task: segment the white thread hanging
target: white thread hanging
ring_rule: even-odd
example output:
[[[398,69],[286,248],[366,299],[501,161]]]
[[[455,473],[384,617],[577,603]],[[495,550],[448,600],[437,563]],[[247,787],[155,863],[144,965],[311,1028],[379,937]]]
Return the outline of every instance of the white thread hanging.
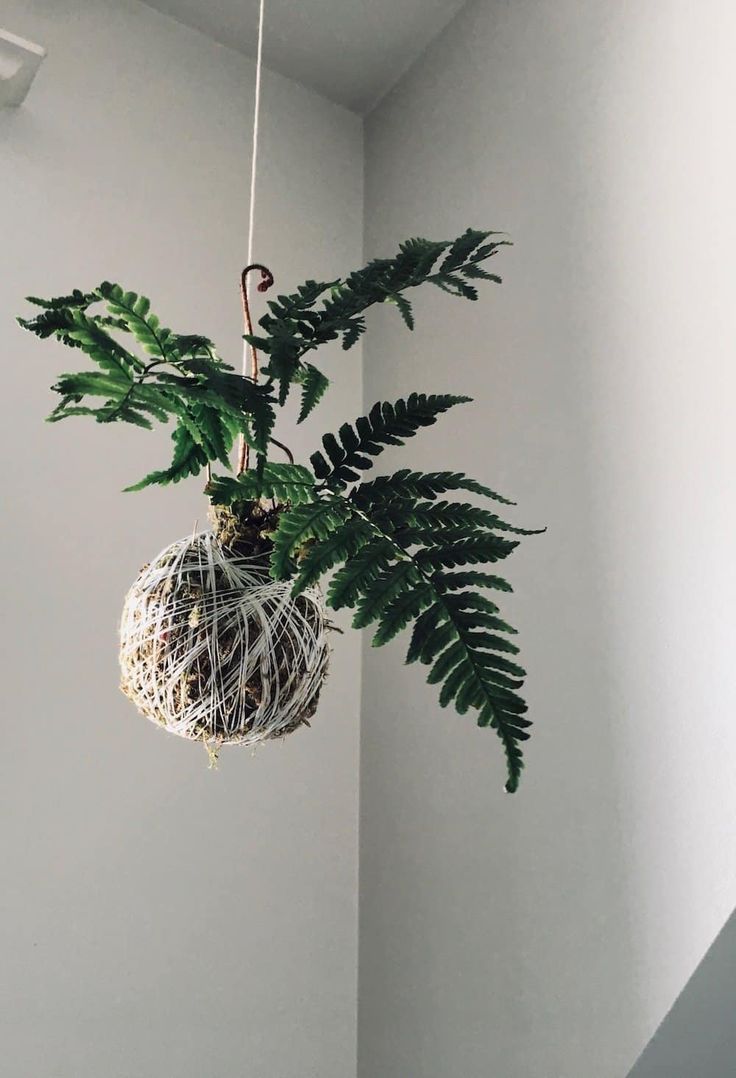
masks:
[[[292,599],[290,582],[272,580],[262,554],[246,558],[224,544],[220,531],[194,534],[170,545],[142,570],[126,597],[120,628],[121,688],[143,715],[181,737],[203,740],[213,763],[221,744],[252,744],[283,736],[306,724],[315,712],[329,663],[328,626],[321,590],[311,587]],[[248,239],[248,267],[253,257],[263,35],[265,0],[260,0],[252,149]],[[247,378],[251,349],[243,342],[243,376]],[[250,324],[247,299],[249,284],[243,273],[245,314]],[[247,455],[246,443],[241,439],[241,471]]]
[[[259,21],[257,51],[252,141],[251,173],[249,207],[248,240],[247,265],[251,265],[253,257],[257,168],[260,110],[261,83],[265,0],[260,0],[259,11]],[[244,377],[248,375],[249,359],[249,345],[244,341],[243,348],[242,373]],[[246,281],[246,287],[249,292],[250,284]]]
[[[290,582],[273,581],[262,558],[238,557],[208,531],[183,538],[163,550],[141,573],[126,597],[120,628],[121,689],[145,716],[176,735],[215,744],[252,744],[286,735],[307,722],[315,712],[329,661],[328,629],[321,593],[315,587],[292,599]]]

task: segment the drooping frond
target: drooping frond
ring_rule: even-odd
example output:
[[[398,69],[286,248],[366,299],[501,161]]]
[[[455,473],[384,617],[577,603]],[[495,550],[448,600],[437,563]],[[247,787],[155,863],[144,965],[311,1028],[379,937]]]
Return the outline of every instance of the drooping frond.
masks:
[[[66,309],[70,308],[85,309],[93,303],[97,301],[99,297],[96,292],[84,293],[76,288],[71,294],[64,296],[47,299],[31,296],[26,297],[27,302],[46,310],[54,310],[62,308]]]
[[[174,457],[169,468],[155,471],[128,489],[136,490],[151,484],[167,484],[198,473],[214,460],[229,468],[229,454],[239,434],[261,455],[266,454],[275,418],[275,402],[272,389],[243,378],[217,356],[212,342],[203,336],[174,334],[151,312],[149,299],[105,281],[95,291],[42,300],[35,297],[30,301],[43,310],[31,319],[18,319],[22,327],[43,338],[51,337],[86,354],[97,369],[62,374],[53,387],[61,399],[48,418],[53,422],[76,416],[91,416],[101,423],[124,422],[148,429],[155,422],[174,421]],[[107,313],[92,313],[93,304],[104,303]]]
[[[352,564],[360,555],[373,538],[373,534],[369,524],[357,516],[347,516],[340,525],[319,542],[315,541],[307,545],[298,561],[298,572],[293,589],[293,594],[298,595],[307,588],[313,586],[328,572],[338,565]]]
[[[508,767],[507,790],[516,790],[523,766],[521,743],[529,737],[526,705],[519,694],[526,673],[515,660],[514,629],[505,621],[492,594],[512,590],[504,578],[468,566],[482,566],[505,559],[519,543],[507,533],[534,534],[504,522],[494,513],[469,503],[437,500],[439,494],[452,490],[470,491],[497,501],[499,497],[482,484],[457,473],[397,473],[359,485],[347,494],[340,490],[369,459],[384,443],[364,427],[361,443],[354,445],[351,435],[323,442],[332,470],[322,454],[312,460],[316,479],[310,501],[283,512],[273,539],[272,573],[278,578],[292,578],[295,594],[332,573],[326,600],[333,609],[352,608],[354,628],[373,626],[373,646],[383,646],[409,627],[413,628],[406,661],[428,664],[428,682],[438,686],[441,707],[452,705],[461,714],[475,710],[479,725],[495,729],[504,747]]]
[[[520,694],[525,674],[516,657],[515,630],[505,621],[498,602],[511,585],[488,568],[508,557],[528,531],[501,519],[499,506],[514,504],[482,483],[456,471],[421,472],[405,469],[361,483],[361,478],[387,446],[399,446],[454,405],[470,400],[465,396],[413,394],[394,403],[378,402],[367,415],[322,438],[322,448],[311,457],[311,468],[267,460],[277,409],[295,384],[301,388],[300,422],[312,414],[330,384],[311,354],[325,343],[339,340],[346,351],[355,346],[366,330],[365,312],[378,302],[394,305],[409,331],[415,328],[409,290],[427,282],[460,299],[476,300],[479,283],[500,281],[485,265],[507,241],[495,233],[469,230],[450,243],[410,238],[393,258],[375,260],[340,281],[308,281],[290,295],[278,295],[248,340],[263,353],[261,384],[242,376],[220,358],[207,336],[174,333],[151,312],[149,299],[107,281],[91,292],[76,291],[53,299],[29,299],[40,310],[20,324],[41,338],[54,338],[88,359],[86,369],[61,375],[53,387],[60,399],[49,420],[88,415],[101,423],[124,422],[149,429],[154,423],[172,423],[173,459],[168,467],[153,472],[129,489],[176,482],[217,462],[227,469],[232,446],[241,435],[254,452],[255,466],[243,475],[212,475],[206,491],[213,502],[230,506],[234,517],[254,510],[254,503],[272,501],[275,508],[261,515],[264,546],[271,545],[271,575],[291,580],[295,595],[327,577],[327,602],[333,609],[350,608],[355,628],[371,627],[373,646],[383,646],[404,632],[410,632],[406,662],[426,664],[429,684],[437,686],[440,706],[475,712],[479,725],[495,728],[506,753],[509,791],[517,789],[523,764],[521,746],[528,736],[527,708]]]
[[[440,543],[455,530],[466,536],[481,530],[494,530],[522,535],[537,534],[537,530],[522,529],[505,522],[496,514],[472,504],[448,501],[434,501],[417,502],[412,499],[403,499],[398,496],[378,507],[373,501],[374,516],[383,524],[397,523],[411,534],[418,532],[429,532],[438,537],[436,541]],[[361,495],[359,487],[354,500],[360,505]]]
[[[359,479],[359,472],[372,467],[374,457],[380,454],[387,445],[400,446],[420,429],[435,423],[437,416],[458,404],[468,402],[472,398],[447,394],[431,395],[413,393],[406,400],[400,399],[394,403],[382,402],[375,404],[367,416],[359,418],[354,425],[345,422],[340,428],[337,436],[327,433],[322,440],[324,452],[315,452],[310,459],[316,477],[335,491]]]
[[[369,505],[374,498],[382,502],[397,496],[404,498],[432,500],[442,494],[455,491],[463,491],[477,494],[507,505],[516,504],[475,480],[456,472],[447,472],[423,473],[406,469],[402,469],[389,476],[380,476],[360,486],[360,500],[362,505]]]
[[[272,573],[276,579],[285,579],[292,575],[295,565],[307,552],[309,543],[312,547],[316,542],[329,539],[344,523],[350,516],[349,505],[342,499],[323,499],[293,507],[281,515],[278,529],[273,536]]]
[[[202,445],[197,443],[184,425],[180,424],[174,428],[172,436],[174,444],[174,456],[171,464],[168,469],[150,473],[141,480],[125,489],[129,492],[140,490],[151,485],[165,485],[178,482],[189,476],[198,474],[207,462],[207,455]]]
[[[237,476],[213,476],[205,490],[214,504],[232,505],[239,502],[257,501],[262,498],[270,498],[293,505],[297,505],[312,501],[314,497],[315,480],[313,475],[305,466],[265,461],[261,470],[254,469]]]
[[[306,363],[304,367],[303,377],[301,378],[302,392],[302,399],[298,422],[302,422],[312,412],[323,396],[329,385],[329,380],[316,366]]]
[[[430,283],[453,295],[472,300],[478,297],[477,288],[468,282],[483,280],[499,283],[501,278],[485,270],[482,264],[510,242],[497,233],[469,229],[453,241],[433,241],[420,238],[411,239],[402,244],[394,257],[375,259],[341,280],[326,282],[307,281],[293,295],[281,295],[267,305],[270,311],[259,320],[259,332],[246,338],[266,356],[265,372],[279,383],[279,400],[285,401],[293,382],[302,381],[305,356],[326,343],[340,339],[345,350],[352,348],[366,331],[364,312],[378,303],[395,304],[408,329],[415,327],[411,304],[404,292],[425,283]]]

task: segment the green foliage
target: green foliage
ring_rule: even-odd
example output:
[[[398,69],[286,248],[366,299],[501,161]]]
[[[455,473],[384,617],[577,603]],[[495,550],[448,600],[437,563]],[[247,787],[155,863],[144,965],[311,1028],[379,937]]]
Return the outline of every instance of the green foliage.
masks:
[[[341,280],[326,282],[307,281],[293,295],[281,295],[267,305],[270,311],[259,320],[260,332],[246,338],[267,357],[263,370],[279,384],[279,400],[285,401],[294,382],[304,384],[306,363],[303,357],[330,341],[341,340],[343,349],[348,350],[356,344],[366,330],[365,311],[376,304],[387,303],[395,305],[408,328],[414,329],[413,310],[404,292],[425,283],[430,283],[453,295],[472,300],[478,299],[477,288],[468,281],[485,280],[500,284],[500,277],[487,271],[482,265],[509,242],[496,233],[469,229],[454,241],[439,242],[418,238],[405,241],[394,258],[376,259]],[[308,415],[315,403],[304,391],[300,422]]]
[[[261,468],[247,471],[237,476],[213,476],[205,490],[214,504],[232,505],[240,502],[257,501],[262,498],[270,498],[294,506],[313,501],[315,489],[315,477],[307,468],[302,465],[278,463],[266,461]]]
[[[306,549],[308,544],[313,544],[320,540],[326,540],[345,523],[350,514],[349,504],[343,499],[319,499],[293,507],[281,517],[278,528],[273,538],[272,575],[277,579],[288,579],[294,571],[295,561]],[[303,583],[297,579],[294,589],[296,593],[303,588]]]
[[[457,491],[474,493],[507,505],[513,505],[514,503],[462,473],[449,472],[422,473],[406,469],[402,469],[389,476],[380,476],[360,486],[360,502],[364,507],[370,505],[374,500],[383,501],[397,495],[403,498],[424,499],[432,500],[441,494]]]
[[[310,457],[315,476],[332,489],[339,489],[359,478],[359,472],[372,467],[372,458],[380,454],[389,445],[400,446],[421,428],[435,423],[437,416],[457,404],[469,402],[471,398],[448,395],[429,395],[413,393],[407,400],[401,399],[394,403],[377,402],[367,416],[359,418],[353,425],[346,423],[339,428],[339,439],[333,434],[324,434],[322,442],[325,453],[317,452]]]
[[[30,319],[19,319],[20,325],[42,338],[54,337],[67,346],[83,351],[98,369],[63,374],[52,388],[62,397],[48,419],[54,423],[73,416],[91,416],[101,423],[124,422],[150,429],[153,420],[163,423],[174,420],[174,455],[170,467],[153,472],[127,490],[137,490],[152,484],[168,484],[201,472],[210,462],[217,461],[229,468],[229,454],[236,438],[241,434],[256,451],[265,457],[275,418],[275,402],[271,388],[243,378],[217,356],[212,342],[203,336],[174,334],[150,310],[150,300],[105,281],[92,293],[79,292],[49,300],[31,299],[43,312]],[[92,314],[89,309],[102,302],[107,313]],[[132,339],[131,349],[123,342],[125,335]]]
[[[329,385],[329,380],[319,369],[311,364],[304,364],[304,369],[300,379],[302,387],[302,402],[298,422],[302,422],[311,412],[323,396]]]
[[[61,399],[48,418],[54,422],[74,416],[89,416],[101,423],[124,422],[149,429],[153,422],[174,422],[174,457],[169,468],[155,471],[129,489],[172,482],[200,472],[213,461],[225,462],[234,442],[241,434],[260,460],[266,458],[278,404],[284,403],[294,382],[301,386],[300,423],[310,415],[330,385],[327,376],[305,357],[325,343],[340,338],[344,349],[350,349],[365,332],[365,310],[378,303],[395,304],[409,329],[414,327],[412,308],[405,292],[426,282],[470,300],[478,297],[471,280],[501,280],[482,266],[508,242],[496,233],[468,230],[453,241],[407,240],[394,258],[376,259],[342,279],[325,282],[307,281],[291,295],[279,295],[259,322],[260,333],[247,338],[264,353],[265,384],[255,385],[219,358],[207,337],[172,333],[152,312],[148,298],[106,281],[88,293],[75,288],[70,294],[48,299],[29,297],[29,302],[42,309],[34,317],[17,319],[22,326],[43,339],[53,338],[86,354],[96,369],[63,374],[53,387]],[[348,449],[340,471],[344,477],[355,470],[345,462],[354,453]]]
[[[138,482],[126,488],[126,491],[137,491],[154,484],[165,485],[169,483],[175,483],[191,475],[197,475],[207,462],[207,455],[202,445],[196,442],[185,425],[178,424],[173,431],[172,438],[174,445],[174,454],[172,462],[168,469],[150,473]]]
[[[330,385],[324,372],[306,358],[324,344],[338,339],[348,351],[366,331],[365,311],[379,302],[395,306],[409,331],[415,326],[407,291],[426,282],[463,299],[476,300],[478,282],[501,280],[483,265],[507,242],[494,233],[469,230],[450,243],[409,239],[392,259],[377,259],[339,281],[307,281],[292,294],[277,296],[248,341],[263,353],[261,384],[243,377],[221,359],[208,337],[173,333],[151,312],[149,299],[105,281],[97,289],[49,299],[29,298],[40,311],[19,324],[43,339],[54,338],[91,361],[86,369],[61,375],[53,387],[60,399],[49,420],[88,415],[101,423],[124,422],[143,427],[172,422],[173,458],[168,468],[154,471],[128,489],[177,482],[218,462],[227,470],[234,442],[241,434],[255,454],[255,466],[240,475],[212,475],[205,490],[212,501],[245,516],[258,503],[270,499],[281,511],[271,516],[271,571],[274,578],[291,580],[295,595],[327,578],[326,599],[331,609],[351,609],[355,628],[371,627],[373,646],[384,646],[404,632],[410,632],[406,661],[427,665],[427,681],[437,687],[440,706],[475,714],[478,724],[496,730],[506,754],[508,791],[517,789],[523,765],[521,747],[530,727],[521,693],[525,672],[516,660],[515,630],[505,621],[495,600],[512,586],[487,568],[509,557],[522,537],[534,533],[505,522],[496,511],[511,501],[461,472],[403,470],[360,481],[386,447],[400,446],[468,396],[412,394],[395,402],[378,402],[367,414],[322,437],[322,447],[311,456],[311,467],[268,460],[277,407],[285,402],[294,383],[301,387],[300,423],[312,413]]]
[[[295,595],[332,572],[326,602],[334,609],[351,608],[354,628],[374,627],[372,645],[383,646],[409,627],[413,628],[406,661],[429,665],[428,682],[438,686],[440,706],[453,705],[459,713],[475,710],[478,724],[495,729],[506,752],[509,792],[517,788],[523,766],[521,743],[529,737],[526,705],[519,693],[526,673],[513,659],[518,649],[509,637],[516,632],[500,615],[499,607],[487,593],[512,590],[504,578],[464,566],[498,562],[508,557],[519,543],[508,534],[534,534],[506,523],[494,512],[473,503],[436,499],[448,491],[468,491],[497,503],[513,504],[481,483],[455,472],[425,473],[404,470],[347,488],[387,444],[398,444],[463,398],[413,396],[406,401],[376,404],[368,416],[340,429],[340,440],[331,435],[322,439],[325,452],[312,455],[314,482],[309,496],[282,514],[273,538],[272,574],[279,579],[292,579]]]

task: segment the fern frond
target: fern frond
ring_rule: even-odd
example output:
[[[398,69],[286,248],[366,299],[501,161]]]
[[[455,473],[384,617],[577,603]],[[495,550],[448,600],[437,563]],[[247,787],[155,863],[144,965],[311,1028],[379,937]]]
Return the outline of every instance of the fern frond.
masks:
[[[424,473],[403,468],[391,475],[376,477],[370,481],[362,483],[353,494],[353,498],[361,507],[383,502],[393,498],[432,500],[442,494],[455,491],[463,491],[477,494],[506,505],[516,505],[513,501],[501,495],[475,480],[457,472],[446,472]]]
[[[445,274],[459,269],[467,263],[471,256],[490,235],[500,235],[500,233],[483,232],[472,229],[468,229],[453,241],[446,256],[441,265],[440,270]]]
[[[516,790],[523,765],[520,743],[528,737],[524,702],[518,693],[526,673],[514,659],[519,649],[511,638],[516,630],[501,617],[497,603],[477,588],[510,590],[504,579],[479,570],[447,571],[454,566],[495,561],[507,556],[518,543],[496,534],[503,525],[496,516],[468,503],[392,501],[393,492],[385,486],[386,502],[379,500],[376,486],[369,507],[360,509],[351,498],[315,487],[315,502],[283,512],[274,536],[273,575],[292,577],[296,593],[338,567],[327,590],[327,602],[333,609],[354,608],[353,627],[360,628],[376,623],[372,646],[384,645],[414,623],[406,661],[428,664],[428,683],[438,685],[440,706],[453,705],[460,714],[475,709],[479,724],[494,727],[502,740],[508,764],[507,790]],[[358,453],[352,436],[341,433],[341,445],[351,453]]]
[[[429,682],[441,685],[440,704],[444,708],[453,703],[458,713],[463,714],[472,708],[478,711],[478,725],[489,725],[496,729],[505,749],[508,769],[507,791],[512,792],[517,789],[523,766],[522,754],[518,742],[528,739],[529,721],[522,718],[527,706],[518,694],[525,671],[498,654],[499,638],[475,632],[461,612],[440,600],[434,608],[433,621],[425,621],[427,627],[421,649],[422,661],[433,664],[428,677]]]
[[[341,522],[340,526],[319,543],[307,547],[306,552],[299,561],[292,593],[295,596],[318,582],[321,577],[335,566],[342,563],[349,563],[370,542],[372,535],[370,527],[359,518],[354,517]]]
[[[325,540],[344,524],[349,516],[349,508],[343,499],[325,499],[296,506],[281,515],[278,528],[274,535],[271,562],[271,572],[275,579],[286,579],[295,571],[293,560],[310,540]]]
[[[372,467],[372,457],[380,454],[387,445],[401,445],[422,428],[433,424],[438,416],[458,404],[468,402],[471,398],[447,394],[431,395],[413,393],[406,400],[400,399],[394,403],[382,402],[375,404],[367,416],[359,418],[354,425],[344,424],[339,431],[339,440],[331,433],[323,437],[324,454],[318,451],[309,458],[316,477],[335,491],[359,479],[359,472]]]
[[[426,608],[431,606],[435,600],[435,594],[433,589],[428,583],[422,583],[402,592],[387,605],[371,643],[373,647],[383,646],[392,640],[423,612]]]
[[[383,570],[399,556],[396,545],[386,537],[374,535],[372,543],[366,545],[346,562],[344,566],[334,575],[328,590],[328,603],[335,610],[355,605],[361,595],[365,593]]]
[[[107,308],[112,316],[123,320],[128,326],[130,331],[146,353],[165,359],[169,359],[170,351],[166,344],[172,336],[171,330],[161,326],[158,317],[150,312],[150,302],[147,297],[125,290],[120,285],[104,281],[97,289],[98,294],[106,301]]]
[[[432,542],[437,543],[437,535],[458,533],[458,538],[485,530],[497,530],[522,535],[539,534],[539,530],[522,529],[507,523],[495,514],[469,503],[443,501],[437,502],[415,502],[397,499],[373,508],[379,519],[393,527],[403,527],[421,536],[426,532],[433,536]]]
[[[195,442],[187,429],[180,424],[174,430],[172,436],[174,443],[174,455],[172,463],[168,469],[151,473],[137,483],[125,488],[126,492],[138,491],[153,484],[166,485],[172,483],[176,483],[189,476],[198,474],[207,462],[207,455],[203,447]]]
[[[409,300],[401,293],[397,292],[386,297],[385,302],[389,302],[395,304],[398,309],[405,324],[410,331],[414,331],[415,325],[412,306]]]
[[[382,572],[363,593],[357,604],[357,609],[352,623],[354,628],[365,628],[375,620],[388,621],[385,633],[394,628],[390,616],[385,617],[387,607],[406,591],[414,589],[423,583],[422,575],[411,559],[402,559]]]
[[[467,570],[458,572],[448,572],[438,571],[432,574],[432,582],[439,589],[445,591],[459,590],[467,587],[478,586],[509,592],[513,590],[511,585],[501,577],[479,571]]]
[[[460,567],[464,565],[481,564],[487,562],[494,563],[508,557],[518,545],[517,541],[505,540],[489,533],[462,539],[445,545],[428,547],[419,551],[416,555],[423,569],[428,570]]]
[[[96,292],[84,293],[76,288],[71,294],[64,296],[47,299],[31,296],[26,297],[26,301],[45,310],[56,310],[64,308],[72,308],[85,309],[98,300],[98,296]]]
[[[206,492],[213,503],[228,505],[244,501],[256,501],[262,498],[273,498],[284,504],[298,505],[313,501],[315,481],[311,472],[303,466],[265,461],[261,470],[249,470],[237,476],[219,476],[213,475],[206,488]]]
[[[414,328],[410,303],[402,293],[428,282],[436,285],[453,295],[469,299],[477,299],[477,290],[466,281],[471,278],[500,281],[495,275],[482,276],[476,272],[481,264],[491,258],[510,241],[498,238],[499,233],[468,230],[453,241],[434,241],[416,237],[402,243],[395,257],[375,259],[341,280],[325,283],[307,282],[291,296],[280,296],[269,304],[269,312],[259,320],[260,333],[245,338],[269,357],[263,370],[279,384],[279,400],[285,401],[293,383],[300,380],[304,358],[310,351],[340,338],[344,349],[352,347],[365,331],[364,312],[376,303],[395,303],[408,328]]]
[[[329,379],[317,368],[311,364],[304,364],[304,376],[301,380],[302,388],[302,396],[301,407],[298,419],[299,424],[304,421],[320,401],[329,385]]]
[[[175,460],[169,468],[150,473],[143,484],[176,482],[185,475],[196,474],[210,462],[218,461],[229,468],[228,456],[239,434],[262,456],[266,454],[275,419],[275,400],[270,385],[257,385],[237,374],[218,357],[210,340],[200,335],[173,334],[151,311],[149,299],[105,281],[92,293],[77,292],[50,300],[32,299],[43,310],[32,319],[19,319],[20,325],[42,338],[54,337],[65,345],[83,351],[101,371],[83,371],[62,375],[53,388],[62,398],[49,417],[52,422],[75,416],[92,416],[102,423],[125,422],[150,429],[152,419],[162,423],[175,419]],[[142,348],[142,355],[126,347],[113,333],[127,334]],[[93,304],[105,302],[107,314],[92,313]]]

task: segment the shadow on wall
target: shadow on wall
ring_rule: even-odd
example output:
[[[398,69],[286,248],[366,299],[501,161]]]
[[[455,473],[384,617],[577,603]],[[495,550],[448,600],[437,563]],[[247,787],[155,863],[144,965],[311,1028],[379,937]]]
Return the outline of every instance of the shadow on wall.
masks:
[[[361,916],[361,1073],[365,1075],[486,1075],[490,1059],[505,1078],[557,1075],[590,1078],[591,1051],[597,1052],[600,1078],[620,1078],[651,1031],[637,987],[636,899],[627,884],[636,869],[620,812],[626,757],[620,745],[621,712],[629,705],[620,686],[612,596],[626,567],[600,533],[602,486],[596,426],[607,413],[599,372],[610,360],[585,309],[586,269],[602,284],[603,268],[583,250],[589,162],[579,116],[562,106],[569,94],[586,103],[587,60],[550,8],[472,5],[368,124],[367,257],[387,253],[398,235],[444,237],[466,226],[507,228],[516,246],[498,258],[504,286],[486,301],[455,312],[434,297],[417,297],[417,331],[408,341],[383,317],[367,339],[366,405],[412,390],[468,392],[476,401],[403,452],[405,466],[466,470],[519,503],[514,519],[524,526],[549,525],[547,535],[526,542],[506,565],[516,593],[503,607],[520,631],[533,729],[521,791],[504,797],[497,743],[490,732],[437,708],[435,694],[403,667],[398,645],[390,661],[365,647],[362,747]],[[552,58],[534,66],[531,56]]]
[[[367,122],[367,257],[391,251],[397,235],[451,235],[464,226],[507,228],[517,245],[498,262],[505,283],[494,298],[455,315],[433,297],[417,298],[417,333],[409,340],[380,316],[367,339],[365,402],[399,397],[410,389],[468,392],[476,401],[401,456],[405,466],[463,469],[474,456],[476,477],[517,500],[520,524],[548,524],[548,534],[525,543],[507,565],[516,593],[504,608],[519,630],[534,729],[520,794],[502,797],[496,744],[469,722],[443,712],[395,647],[390,660],[365,649],[362,743],[360,1060],[363,1075],[485,1076],[490,1058],[503,1078],[591,1078],[620,1078],[632,1065],[733,904],[732,869],[723,857],[734,794],[728,753],[714,760],[713,745],[733,746],[732,616],[723,591],[733,597],[733,499],[723,502],[724,461],[734,459],[731,301],[712,270],[730,265],[720,222],[734,218],[723,164],[728,72],[718,47],[734,17],[714,1],[712,24],[680,4],[522,3],[469,5]]]
[[[736,1013],[736,911],[724,927],[655,1035],[630,1073],[630,1078],[726,1078],[733,1074],[736,1060],[736,1025],[733,1018]]]

